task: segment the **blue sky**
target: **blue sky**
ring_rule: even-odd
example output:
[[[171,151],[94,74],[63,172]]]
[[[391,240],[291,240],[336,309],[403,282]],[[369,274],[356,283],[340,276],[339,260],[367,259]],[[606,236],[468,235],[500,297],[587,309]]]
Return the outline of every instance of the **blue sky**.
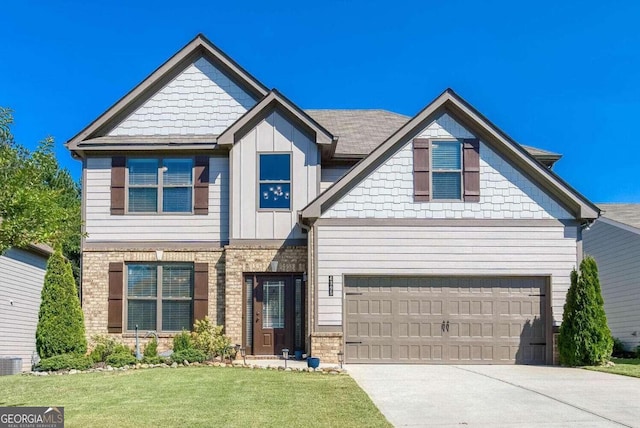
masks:
[[[412,116],[448,86],[454,89],[518,142],[564,154],[554,170],[593,202],[640,202],[640,184],[633,150],[637,147],[635,129],[640,113],[640,31],[636,30],[640,14],[640,2],[564,1],[390,1],[366,0],[305,2],[297,1],[155,1],[113,0],[106,2],[57,0],[53,1],[26,1],[4,2],[0,32],[0,105],[13,108],[15,117],[14,134],[19,142],[30,147],[49,134],[56,138],[58,159],[78,177],[81,163],[72,160],[62,144],[82,129],[196,35],[200,31],[268,87],[275,87],[303,108],[382,108]]]

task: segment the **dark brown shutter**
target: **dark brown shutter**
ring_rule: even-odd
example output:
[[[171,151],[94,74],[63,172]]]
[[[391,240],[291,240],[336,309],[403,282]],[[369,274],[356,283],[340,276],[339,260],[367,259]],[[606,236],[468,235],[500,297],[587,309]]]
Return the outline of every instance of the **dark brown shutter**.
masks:
[[[125,180],[126,158],[122,156],[112,157],[111,172],[111,215],[124,215],[125,211]]]
[[[414,200],[418,202],[421,201],[430,201],[430,176],[429,167],[430,163],[429,148],[429,139],[417,138],[413,140],[413,163],[414,185]]]
[[[208,209],[209,179],[209,156],[202,155],[200,156],[196,156],[195,161],[195,172],[194,195],[194,214],[199,215],[208,215]]]
[[[109,285],[108,310],[108,333],[121,333],[123,330],[123,324],[122,320],[123,314],[123,263],[119,262],[109,263],[109,273],[108,277]]]
[[[480,190],[479,143],[479,139],[464,139],[463,153],[464,195],[464,202],[479,202],[480,198]]]
[[[194,263],[194,321],[197,320],[202,319],[208,315],[208,263]]]

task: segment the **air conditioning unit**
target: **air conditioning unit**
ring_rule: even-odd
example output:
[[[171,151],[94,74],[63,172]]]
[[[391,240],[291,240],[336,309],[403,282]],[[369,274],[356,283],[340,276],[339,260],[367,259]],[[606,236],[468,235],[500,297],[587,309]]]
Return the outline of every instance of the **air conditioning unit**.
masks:
[[[18,357],[0,357],[0,376],[7,375],[12,375],[20,373],[22,370],[22,359]]]

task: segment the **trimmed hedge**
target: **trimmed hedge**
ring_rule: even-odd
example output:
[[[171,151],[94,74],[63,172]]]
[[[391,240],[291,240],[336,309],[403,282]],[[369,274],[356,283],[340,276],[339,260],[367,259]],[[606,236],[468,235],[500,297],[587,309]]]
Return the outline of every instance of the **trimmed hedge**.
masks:
[[[54,371],[68,369],[86,370],[92,367],[93,361],[88,356],[73,354],[64,354],[46,358],[41,360],[36,367],[36,370],[41,371]]]
[[[110,355],[106,358],[105,363],[113,367],[121,367],[127,365],[135,364],[138,362],[135,356],[129,351],[125,352],[117,352]]]
[[[200,350],[196,349],[185,349],[180,351],[173,353],[170,358],[173,362],[181,363],[185,360],[191,363],[196,362],[202,362],[206,360],[206,354]]]
[[[88,348],[85,333],[84,320],[70,263],[63,257],[62,252],[58,249],[49,257],[43,288],[41,294],[41,301],[36,332],[36,346],[39,356],[44,359],[59,355],[74,353],[80,355],[84,354]]]

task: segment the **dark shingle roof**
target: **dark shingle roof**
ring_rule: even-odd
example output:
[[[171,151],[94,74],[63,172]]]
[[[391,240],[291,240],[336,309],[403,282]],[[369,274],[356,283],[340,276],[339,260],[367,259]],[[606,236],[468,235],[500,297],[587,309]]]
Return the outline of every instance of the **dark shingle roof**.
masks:
[[[368,154],[396,131],[410,119],[410,117],[385,110],[376,110],[358,109],[354,110],[313,109],[304,111],[332,134],[338,137],[336,152],[337,157],[362,157]],[[552,164],[562,156],[559,154],[528,146],[521,146],[533,156],[541,160],[550,160]]]
[[[636,228],[640,228],[640,204],[624,203],[598,203],[597,205],[602,211],[602,216],[618,222],[626,224]]]
[[[407,122],[410,118],[406,116],[384,110],[304,110],[307,114],[334,135],[338,137],[338,143],[336,149],[336,155],[346,157],[361,157],[369,153]]]

